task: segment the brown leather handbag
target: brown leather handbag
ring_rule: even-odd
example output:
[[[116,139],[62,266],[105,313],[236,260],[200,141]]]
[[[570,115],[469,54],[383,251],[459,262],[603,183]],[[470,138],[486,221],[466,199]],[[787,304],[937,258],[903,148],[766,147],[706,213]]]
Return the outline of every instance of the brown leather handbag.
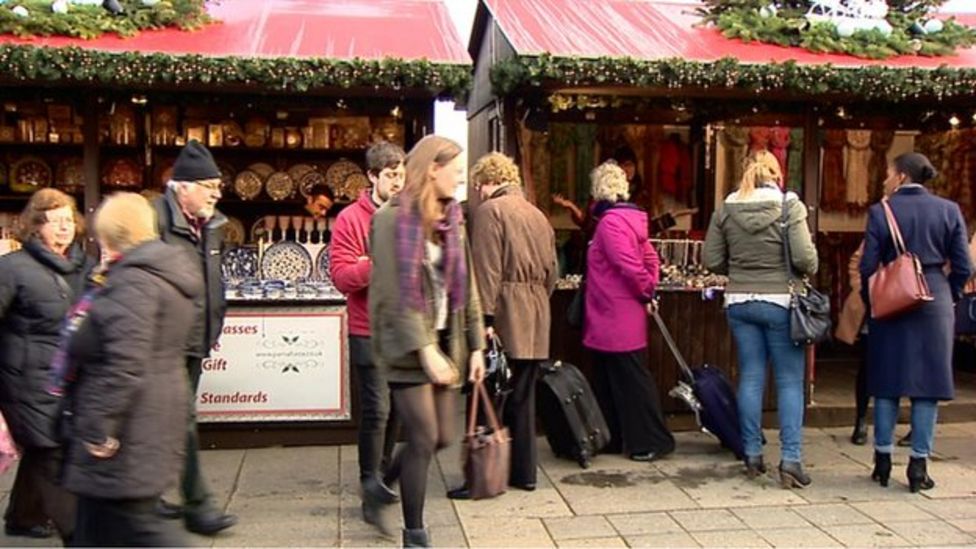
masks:
[[[895,260],[885,265],[881,265],[869,279],[869,290],[872,318],[878,320],[890,319],[915,309],[923,304],[934,300],[925,278],[919,258],[907,250],[902,235],[887,198],[881,202],[897,256]]]
[[[494,407],[483,382],[478,382],[472,390],[469,420],[463,446],[463,456],[466,484],[473,499],[484,499],[494,497],[505,492],[508,486],[510,467],[510,438],[508,429],[500,425]],[[488,426],[476,426],[478,415],[479,401],[484,403]]]

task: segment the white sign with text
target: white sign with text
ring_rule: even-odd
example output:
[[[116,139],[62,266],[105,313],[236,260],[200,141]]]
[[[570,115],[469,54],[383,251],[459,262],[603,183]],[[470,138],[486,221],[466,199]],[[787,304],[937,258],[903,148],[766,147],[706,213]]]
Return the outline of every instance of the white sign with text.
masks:
[[[324,307],[312,310],[258,309],[231,310],[227,314],[221,337],[208,358],[203,363],[203,373],[196,397],[198,417],[201,422],[302,421],[347,420],[351,418],[348,385],[348,359],[346,327],[346,312],[344,307]]]

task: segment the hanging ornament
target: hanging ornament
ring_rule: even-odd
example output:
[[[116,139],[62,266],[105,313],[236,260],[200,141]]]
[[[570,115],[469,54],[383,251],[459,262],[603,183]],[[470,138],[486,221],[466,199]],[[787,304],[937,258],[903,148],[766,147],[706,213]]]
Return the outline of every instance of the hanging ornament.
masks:
[[[52,12],[60,14],[66,14],[68,11],[68,4],[67,0],[57,0],[51,5]]]
[[[923,30],[928,34],[933,34],[941,32],[944,30],[944,24],[942,20],[938,19],[932,19],[924,23]]]
[[[764,18],[770,18],[776,16],[778,12],[777,8],[774,3],[769,5],[762,7],[759,12],[760,16]]]
[[[839,19],[835,24],[837,33],[840,37],[844,38],[848,38],[854,35],[854,33],[858,30],[853,20],[847,19]]]
[[[114,15],[123,15],[124,11],[123,7],[119,4],[118,0],[104,0],[101,5],[107,10]]]
[[[17,6],[12,9],[12,12],[19,17],[25,17],[25,18],[29,16],[29,11],[23,6]]]
[[[142,0],[141,3],[145,6],[150,7],[154,6],[158,4],[160,0]]]

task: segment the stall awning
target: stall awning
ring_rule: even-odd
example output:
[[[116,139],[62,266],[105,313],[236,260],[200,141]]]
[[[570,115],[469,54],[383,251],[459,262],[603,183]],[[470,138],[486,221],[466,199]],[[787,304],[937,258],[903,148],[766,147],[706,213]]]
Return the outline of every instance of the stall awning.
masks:
[[[220,22],[196,32],[173,30],[144,31],[131,39],[108,35],[92,40],[55,37],[24,40],[11,36],[0,36],[0,43],[24,43],[39,46],[71,46],[113,52],[164,53],[174,55],[196,54],[217,57],[320,57],[336,59],[380,59],[389,57],[410,60],[426,59],[435,63],[470,64],[470,58],[442,0],[224,0],[209,4],[208,10]]]
[[[727,39],[715,29],[696,26],[701,20],[694,10],[702,5],[691,0],[482,0],[507,39],[519,56],[532,56],[547,53],[555,57],[628,57],[644,60],[680,58],[690,61],[709,62],[731,57],[747,64],[794,61],[803,64],[830,64],[837,67],[857,67],[871,65],[898,67],[938,67],[946,65],[956,68],[976,68],[976,48],[962,50],[955,56],[930,58],[911,56],[875,61],[842,55],[818,54],[801,49]],[[976,26],[976,15],[958,16],[958,20]],[[478,41],[472,41],[473,47],[477,47]]]

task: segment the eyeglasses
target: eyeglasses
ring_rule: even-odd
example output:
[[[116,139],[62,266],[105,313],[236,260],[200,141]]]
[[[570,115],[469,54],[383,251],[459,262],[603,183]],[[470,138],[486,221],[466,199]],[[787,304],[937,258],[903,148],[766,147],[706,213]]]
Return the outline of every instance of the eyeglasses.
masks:
[[[210,182],[197,182],[196,184],[202,187],[208,191],[212,193],[219,193],[222,189],[222,181],[212,181]]]
[[[49,215],[46,219],[46,223],[53,225],[74,225],[76,224],[75,220],[73,216],[55,216],[53,217]]]

